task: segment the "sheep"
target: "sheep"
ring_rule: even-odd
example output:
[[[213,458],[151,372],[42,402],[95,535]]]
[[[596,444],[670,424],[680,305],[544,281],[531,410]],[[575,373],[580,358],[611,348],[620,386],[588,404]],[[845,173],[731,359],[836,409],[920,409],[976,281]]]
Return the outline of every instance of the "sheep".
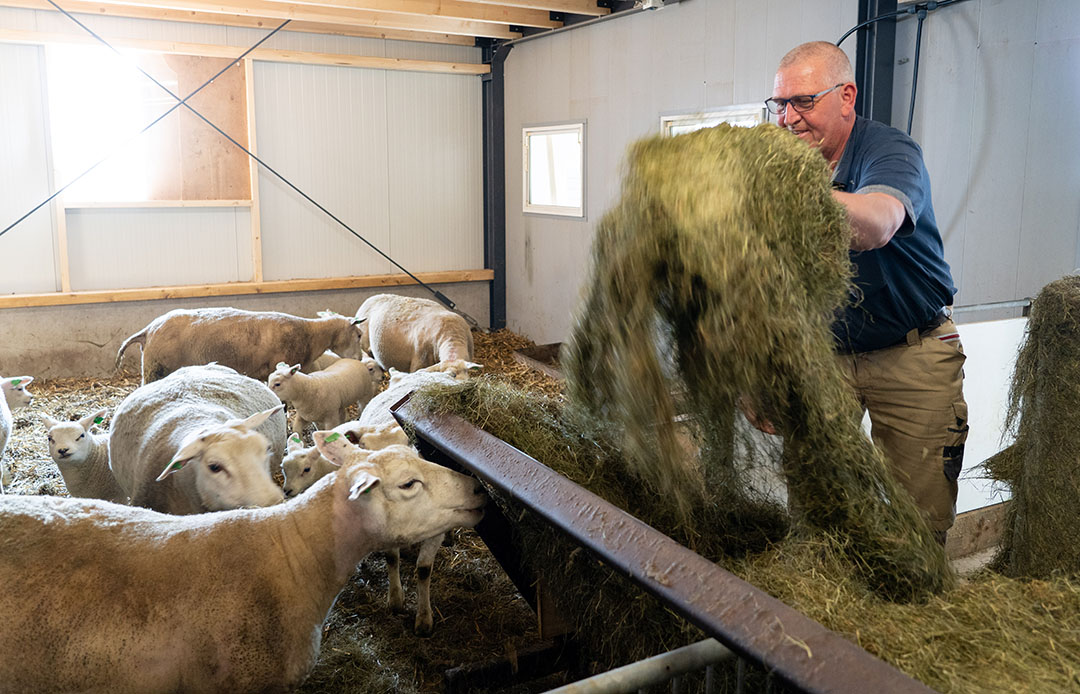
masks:
[[[10,470],[4,461],[4,454],[9,437],[13,427],[13,419],[12,414],[5,398],[0,398],[0,493],[3,493],[6,486],[10,484],[12,479]]]
[[[284,692],[300,685],[318,659],[324,620],[360,560],[370,552],[440,534],[456,526],[473,527],[482,517],[486,498],[477,480],[423,460],[405,446],[373,452],[360,450],[330,432],[316,432],[315,439],[322,453],[342,467],[289,504],[189,516],[173,516],[105,501],[38,496],[0,498],[0,586],[0,686],[5,692],[88,691],[133,694],[139,692]]]
[[[282,470],[284,477],[283,489],[286,497],[290,498],[304,491],[324,476],[338,468],[320,454],[315,446],[305,448],[300,433],[293,433],[288,440],[286,454],[282,461]],[[408,437],[396,423],[391,427],[380,429],[359,426],[357,422],[348,422],[334,428],[332,431],[342,434],[353,444],[368,450],[378,450],[393,445],[410,445]]]
[[[365,300],[356,313],[356,318],[362,321],[363,348],[371,353],[382,368],[413,372],[438,362],[461,359],[472,360],[474,352],[472,334],[465,319],[432,300],[379,293]]]
[[[119,369],[125,351],[131,344],[138,343],[143,347],[142,372],[143,383],[153,382],[184,366],[218,362],[256,380],[264,381],[280,361],[299,363],[307,370],[327,349],[346,357],[360,357],[361,330],[354,319],[325,312],[314,320],[277,312],[254,312],[231,308],[202,308],[191,310],[176,309],[160,316],[122,343],[117,354],[115,368]]]
[[[12,410],[30,405],[34,396],[25,388],[35,379],[30,376],[23,376],[19,377],[9,377],[0,379],[0,387],[3,391],[4,397],[7,403],[8,407]]]
[[[168,513],[187,514],[249,506],[271,505],[283,501],[281,489],[272,481],[271,472],[279,467],[286,436],[285,417],[277,397],[263,384],[224,366],[214,364],[181,368],[163,379],[137,388],[118,406],[110,426],[110,465],[120,485],[133,504]]]
[[[435,364],[415,372],[402,372],[393,367],[389,369],[390,380],[387,388],[373,397],[364,407],[357,421],[359,425],[380,428],[396,425],[396,421],[390,411],[390,407],[417,388],[432,384],[454,384],[479,373],[482,367],[478,364],[461,360],[454,360]]]
[[[361,360],[342,358],[330,365],[327,369],[310,373],[302,373],[300,364],[289,365],[281,361],[267,380],[268,387],[283,401],[292,405],[295,411],[292,425],[293,431],[302,434],[307,422],[314,421],[320,428],[329,429],[346,421],[346,407],[356,402],[361,408],[370,400],[383,376],[383,372],[371,357]]]
[[[62,422],[44,414],[39,415],[46,428],[50,455],[60,471],[70,495],[74,497],[97,498],[120,503],[127,503],[127,495],[120,487],[109,466],[108,435],[92,433],[92,425],[102,423],[107,411],[103,409],[76,421]]]

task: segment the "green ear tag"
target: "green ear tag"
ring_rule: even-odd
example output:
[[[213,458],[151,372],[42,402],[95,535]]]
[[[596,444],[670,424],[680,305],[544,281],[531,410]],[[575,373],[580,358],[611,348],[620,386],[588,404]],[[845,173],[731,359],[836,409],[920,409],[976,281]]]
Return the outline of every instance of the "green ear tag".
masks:
[[[175,471],[179,470],[183,467],[183,463],[179,461],[175,461],[170,465],[170,469]]]
[[[329,443],[334,441],[341,437],[340,433],[336,432],[333,432],[325,438],[324,442]]]
[[[12,386],[18,386],[22,379],[13,379],[11,382]]]
[[[101,424],[103,421],[103,417],[98,416],[100,417],[96,417],[93,421],[94,424]]]
[[[294,433],[290,438],[293,441],[300,443],[302,442],[300,437],[299,435]]]

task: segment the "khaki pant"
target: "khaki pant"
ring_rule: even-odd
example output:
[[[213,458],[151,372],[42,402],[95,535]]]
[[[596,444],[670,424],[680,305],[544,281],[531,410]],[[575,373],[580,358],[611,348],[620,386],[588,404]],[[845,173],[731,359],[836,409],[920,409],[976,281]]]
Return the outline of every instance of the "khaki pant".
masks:
[[[948,530],[954,522],[957,486],[968,429],[967,407],[962,390],[964,355],[955,323],[950,320],[921,336],[915,329],[908,334],[906,343],[869,352],[837,355],[838,363],[870,416],[872,440],[890,461],[893,473],[927,516],[931,529],[940,532]]]

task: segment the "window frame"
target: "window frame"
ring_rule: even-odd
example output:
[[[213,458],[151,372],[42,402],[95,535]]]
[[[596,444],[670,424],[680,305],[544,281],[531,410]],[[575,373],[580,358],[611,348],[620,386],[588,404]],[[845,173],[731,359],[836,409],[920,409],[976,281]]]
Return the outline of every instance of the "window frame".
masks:
[[[709,110],[704,112],[680,113],[661,115],[660,120],[660,130],[662,135],[666,137],[672,137],[672,127],[680,125],[694,125],[701,124],[699,129],[712,126],[703,124],[707,121],[718,119],[722,123],[726,122],[741,127],[747,127],[731,122],[731,118],[752,116],[756,118],[756,125],[768,122],[767,110],[763,103],[751,103],[737,104]]]
[[[584,220],[587,201],[586,181],[587,169],[586,157],[587,137],[586,132],[587,120],[581,119],[570,121],[533,125],[523,125],[522,133],[522,212],[526,214],[551,216]],[[546,205],[532,204],[529,197],[530,183],[529,136],[535,134],[569,132],[577,131],[581,147],[580,169],[581,191],[581,201],[579,206],[575,207],[555,205]]]

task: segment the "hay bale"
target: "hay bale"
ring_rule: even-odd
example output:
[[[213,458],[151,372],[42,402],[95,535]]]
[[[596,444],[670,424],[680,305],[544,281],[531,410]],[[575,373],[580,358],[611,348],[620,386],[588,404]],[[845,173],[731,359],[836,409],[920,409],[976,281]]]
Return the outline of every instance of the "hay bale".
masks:
[[[951,579],[943,553],[910,496],[894,480],[883,457],[861,431],[861,411],[835,363],[830,321],[851,292],[848,229],[844,208],[832,199],[829,169],[819,153],[771,124],[745,130],[724,125],[678,137],[645,139],[632,146],[619,202],[599,223],[593,246],[592,280],[562,358],[567,378],[567,393],[579,408],[611,422],[629,474],[656,492],[685,523],[710,495],[734,509],[757,506],[734,455],[738,449],[769,456],[752,438],[738,443],[736,404],[741,397],[753,396],[784,438],[783,467],[792,501],[806,527],[842,532],[851,537],[852,556],[871,588],[895,600],[922,599],[946,587]],[[684,415],[702,452],[698,459],[688,456],[676,432],[676,415]]]
[[[1024,342],[1018,356],[1010,391],[1006,429],[1017,434],[1014,444],[985,464],[992,478],[1009,483],[1013,496],[1007,515],[1001,553],[995,565],[1008,575],[1045,578],[1057,573],[1080,575],[1080,430],[1075,423],[1080,404],[1080,278],[1074,275],[1049,283],[1034,300]]]

